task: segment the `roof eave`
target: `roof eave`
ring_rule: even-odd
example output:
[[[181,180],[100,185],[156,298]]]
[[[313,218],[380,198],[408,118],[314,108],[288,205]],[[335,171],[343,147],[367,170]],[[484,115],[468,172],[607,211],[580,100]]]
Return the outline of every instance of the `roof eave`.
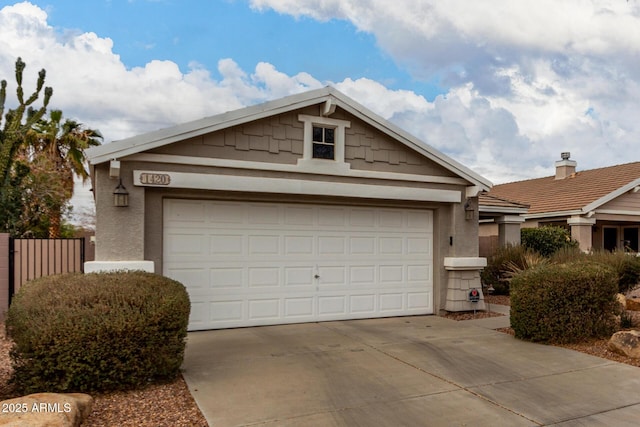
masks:
[[[577,210],[558,211],[548,212],[530,213],[523,215],[527,219],[535,219],[546,218],[561,217],[577,215],[581,215],[586,213],[579,209]]]

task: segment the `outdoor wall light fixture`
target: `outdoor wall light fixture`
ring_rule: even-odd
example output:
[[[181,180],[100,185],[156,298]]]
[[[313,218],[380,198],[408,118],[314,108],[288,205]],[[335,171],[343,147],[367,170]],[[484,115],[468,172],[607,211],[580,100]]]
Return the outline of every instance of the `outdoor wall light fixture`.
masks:
[[[470,220],[474,219],[475,214],[475,210],[473,206],[470,202],[471,201],[467,200],[464,205],[465,214],[465,218],[466,220]]]
[[[114,206],[119,207],[127,207],[129,204],[129,193],[123,185],[121,178],[119,183],[115,190],[113,194],[114,196]]]

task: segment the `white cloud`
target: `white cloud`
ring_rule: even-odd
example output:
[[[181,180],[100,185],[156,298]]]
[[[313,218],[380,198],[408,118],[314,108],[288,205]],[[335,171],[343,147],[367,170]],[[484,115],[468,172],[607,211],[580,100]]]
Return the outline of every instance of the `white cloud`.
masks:
[[[394,118],[429,142],[498,182],[552,173],[552,164],[561,151],[571,151],[582,169],[640,160],[636,147],[640,130],[637,118],[640,114],[640,67],[637,62],[640,51],[640,3],[636,1],[602,0],[526,1],[472,0],[395,0],[392,6],[385,0],[253,0],[250,5],[259,10],[270,9],[297,17],[310,17],[321,21],[340,19],[349,21],[359,30],[373,34],[381,48],[397,62],[411,71],[415,78],[429,80],[439,76],[450,92],[433,103],[432,108],[416,110]],[[362,96],[377,104],[374,90],[360,86],[370,94]]]
[[[200,64],[193,62],[183,71],[174,62],[156,60],[129,70],[114,51],[113,42],[94,33],[60,32],[48,25],[46,11],[26,2],[0,9],[0,75],[8,80],[10,92],[14,90],[13,67],[17,55],[26,61],[25,91],[32,91],[39,68],[47,68],[47,84],[55,88],[51,106],[62,109],[66,115],[102,131],[108,141],[331,84],[367,107],[495,182],[551,174],[554,161],[561,151],[571,151],[580,168],[603,166],[635,160],[640,110],[640,69],[634,61],[640,52],[640,7],[636,1],[543,0],[539,2],[395,0],[392,7],[384,0],[252,0],[253,7],[321,20],[338,19],[350,20],[359,31],[371,32],[387,54],[412,71],[417,79],[439,76],[451,89],[431,102],[410,90],[390,90],[381,83],[364,78],[323,83],[312,76],[313,71],[291,75],[279,71],[277,65],[259,61],[253,70],[242,69],[232,58],[219,59],[216,78]]]

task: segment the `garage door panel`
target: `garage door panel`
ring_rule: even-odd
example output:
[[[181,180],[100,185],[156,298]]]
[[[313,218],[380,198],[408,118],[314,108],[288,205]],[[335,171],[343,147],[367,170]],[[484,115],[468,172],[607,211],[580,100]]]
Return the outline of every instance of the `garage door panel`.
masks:
[[[276,235],[254,235],[248,237],[248,256],[257,255],[277,255],[281,254],[280,249],[281,245],[280,240],[280,236]]]
[[[386,255],[402,255],[404,252],[404,239],[400,237],[385,237],[379,239],[379,253]]]
[[[323,288],[328,286],[335,285],[344,286],[346,282],[346,267],[343,265],[323,265],[317,267],[317,275],[319,276],[317,279],[317,285]],[[315,274],[313,278],[315,280]]]
[[[370,285],[376,283],[376,265],[352,265],[349,270],[350,272],[350,284],[355,285],[361,285],[365,284]]]
[[[372,294],[366,294],[362,295],[351,295],[349,300],[350,306],[349,313],[360,314],[374,314],[376,306],[376,296]]]
[[[165,275],[175,278],[185,284],[193,302],[189,330],[411,314],[432,314],[432,213],[427,211],[369,207],[331,206],[270,203],[169,200],[165,200],[163,265]],[[200,213],[185,217],[193,207]]]
[[[248,316],[249,320],[264,319],[278,320],[282,317],[280,311],[280,299],[273,298],[275,299],[250,300],[248,304]]]
[[[392,293],[388,294],[381,294],[379,297],[380,311],[384,313],[393,312],[401,312],[405,307],[405,299],[403,293],[397,293],[393,294]]]
[[[169,276],[183,284],[188,283],[192,289],[196,290],[201,289],[206,291],[210,283],[207,269],[199,267],[193,268],[172,268],[168,270]]]
[[[401,265],[379,265],[379,281],[382,283],[401,283],[404,278],[404,267]]]
[[[417,265],[407,265],[407,281],[410,283],[422,283],[425,281],[430,279],[431,275],[431,271],[429,267],[422,264]]]
[[[249,268],[249,281],[248,283],[250,287],[279,287],[281,284],[281,274],[279,268],[273,268],[268,267],[264,268]]]
[[[432,303],[431,298],[431,294],[426,292],[411,292],[407,294],[407,308],[410,310],[421,310],[431,306]]]
[[[315,310],[314,310],[316,298],[312,297],[302,297],[298,298],[286,298],[284,305],[284,318],[311,318],[315,317]]]
[[[210,255],[244,255],[245,253],[244,246],[245,248],[244,236],[239,234],[221,234],[213,236],[210,240]]]
[[[315,211],[312,207],[296,206],[290,206],[286,208],[284,214],[285,222],[284,220],[285,225],[296,226],[313,226],[315,222]]]
[[[203,320],[203,324],[208,325],[212,322],[239,322],[243,320],[244,307],[245,303],[241,300],[227,300],[225,301],[214,301],[208,303],[207,319]]]
[[[166,216],[166,221],[171,222],[177,222],[181,224],[185,224],[194,223],[201,224],[206,221],[206,206],[204,202],[200,201],[183,201],[182,203],[170,205],[165,214]]]
[[[310,235],[285,235],[284,238],[284,255],[314,255],[314,237]]]
[[[174,255],[185,255],[187,256],[198,255],[206,253],[207,243],[207,237],[196,233],[180,233],[182,234],[173,233],[165,235],[166,248],[168,248],[168,253]]]
[[[285,267],[285,280],[284,285],[289,288],[294,287],[309,287],[307,288],[315,287],[314,278],[314,266],[304,266],[302,267]]]
[[[276,204],[271,205],[269,204],[252,204],[248,206],[248,224],[259,225],[278,225],[281,221],[281,206]]]
[[[318,313],[319,317],[327,317],[338,318],[337,316],[347,316],[347,297],[344,295],[334,295],[330,296],[318,296]]]
[[[327,208],[319,207],[318,210],[318,225],[323,226],[336,227],[343,227],[346,222],[346,210],[343,208]]]
[[[247,222],[247,210],[246,206],[240,207],[235,203],[229,203],[219,202],[214,205],[207,203],[208,211],[208,222],[213,225],[220,224],[227,226],[230,224],[243,224]],[[183,201],[180,201],[175,204],[181,203]]]
[[[376,239],[373,237],[363,237],[360,236],[356,237],[351,237],[349,240],[349,245],[350,249],[349,253],[352,255],[372,255],[376,254]]]
[[[430,239],[426,238],[407,238],[407,253],[413,255],[430,255],[431,249],[432,244]]]
[[[209,286],[219,288],[241,288],[245,282],[244,268],[210,268],[210,275]]]
[[[342,236],[322,236],[318,238],[318,255],[344,255],[346,252],[346,238]]]

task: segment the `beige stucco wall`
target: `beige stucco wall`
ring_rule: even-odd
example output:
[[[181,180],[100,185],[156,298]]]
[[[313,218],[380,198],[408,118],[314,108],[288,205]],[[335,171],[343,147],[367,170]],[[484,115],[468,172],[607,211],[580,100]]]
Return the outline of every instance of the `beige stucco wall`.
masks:
[[[123,161],[120,174],[123,184],[129,193],[129,207],[114,207],[113,202],[113,192],[118,184],[118,180],[109,178],[109,164],[105,163],[95,168],[94,190],[96,201],[96,235],[95,259],[101,261],[144,260],[144,219],[145,209],[144,198],[145,188],[134,186],[131,165]]]

